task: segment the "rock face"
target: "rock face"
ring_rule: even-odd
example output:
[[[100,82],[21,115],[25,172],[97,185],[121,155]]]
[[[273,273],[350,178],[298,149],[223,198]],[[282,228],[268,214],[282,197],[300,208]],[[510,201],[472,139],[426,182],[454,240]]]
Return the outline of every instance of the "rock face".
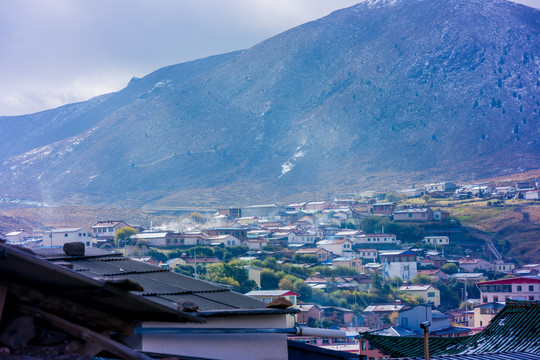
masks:
[[[540,10],[501,0],[393,0],[362,3],[282,33],[247,50],[160,69],[142,79],[134,79],[123,91],[46,112],[14,118],[0,118],[0,131],[10,134],[0,146],[0,154],[6,154],[0,163],[2,196],[34,198],[50,202],[115,203],[156,206],[249,204],[298,198],[302,193],[323,194],[336,190],[349,191],[384,185],[395,186],[423,181],[472,179],[537,168],[540,155]]]

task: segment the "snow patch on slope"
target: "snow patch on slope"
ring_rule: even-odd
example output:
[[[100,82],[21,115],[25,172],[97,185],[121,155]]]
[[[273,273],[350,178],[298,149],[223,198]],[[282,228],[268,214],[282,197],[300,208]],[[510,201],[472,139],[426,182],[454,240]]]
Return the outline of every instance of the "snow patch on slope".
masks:
[[[289,172],[293,169],[295,165],[295,161],[305,156],[306,152],[303,148],[305,141],[303,141],[302,144],[297,147],[296,150],[291,159],[290,159],[281,165],[282,168],[280,176],[277,178],[281,178],[284,175]]]

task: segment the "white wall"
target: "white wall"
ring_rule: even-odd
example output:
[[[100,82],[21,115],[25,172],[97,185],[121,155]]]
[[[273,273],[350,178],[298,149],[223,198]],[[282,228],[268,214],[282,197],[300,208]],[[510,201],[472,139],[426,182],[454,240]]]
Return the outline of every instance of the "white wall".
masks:
[[[49,233],[44,235],[43,242],[43,246],[62,246],[66,243],[73,242],[83,242],[87,246],[92,246],[92,237],[87,234],[86,230],[82,229],[77,232],[73,232]],[[86,234],[88,236],[81,236]]]
[[[279,360],[288,358],[287,339],[285,334],[219,334],[153,335],[143,334],[142,339],[142,351],[216,359],[233,360],[243,359],[258,360]],[[202,324],[184,323],[144,323],[142,327],[213,328],[285,328],[285,315],[259,315],[257,316],[229,317],[214,319],[208,319],[207,323]]]

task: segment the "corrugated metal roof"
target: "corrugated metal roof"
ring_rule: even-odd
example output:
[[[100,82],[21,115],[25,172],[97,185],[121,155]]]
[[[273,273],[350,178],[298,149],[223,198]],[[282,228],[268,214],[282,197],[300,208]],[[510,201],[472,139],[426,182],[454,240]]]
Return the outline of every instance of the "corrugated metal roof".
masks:
[[[158,271],[160,272],[146,273],[142,273],[138,274],[134,273],[121,276],[121,277],[138,283],[146,290],[140,295],[165,294],[185,294],[199,292],[231,291],[226,288],[179,274],[168,271]]]
[[[234,307],[224,304],[220,304],[202,297],[195,295],[165,295],[153,297],[153,301],[155,301],[171,307],[176,309],[176,303],[181,299],[189,300],[193,302],[199,306],[199,310],[201,311],[216,310],[235,309]]]
[[[226,316],[225,311],[245,311],[250,314],[263,313],[270,313],[263,302],[245,295],[237,293],[225,287],[212,283],[165,270],[159,267],[119,256],[104,256],[92,258],[74,258],[66,257],[61,259],[73,264],[73,270],[82,275],[92,278],[105,278],[130,280],[140,285],[145,290],[130,292],[147,300],[172,309],[176,309],[176,302],[182,298],[190,300],[199,305],[199,312],[192,313],[200,316],[202,311],[206,317],[215,315]],[[283,312],[295,313],[296,309],[288,309]]]
[[[168,308],[115,286],[100,279],[96,279],[92,276],[84,276],[88,271],[77,272],[41,258],[30,252],[24,251],[12,246],[0,244],[0,249],[4,255],[0,260],[0,278],[16,281],[24,286],[40,288],[52,292],[57,296],[65,297],[69,299],[74,299],[85,306],[106,309],[119,315],[138,320],[156,319],[165,319],[177,321],[184,319],[189,321],[202,322],[204,321],[195,315],[182,312]],[[69,262],[72,258],[66,256],[65,261]]]
[[[535,354],[540,354],[540,301],[529,301],[507,300],[506,306],[493,318],[491,322],[483,331],[471,336],[456,338],[430,338],[430,352],[434,355],[475,354],[515,352],[529,352]],[[414,357],[423,355],[423,339],[387,337],[368,334],[363,334],[374,346],[393,356],[400,357],[410,356]]]
[[[58,246],[56,247],[37,247],[32,249],[33,252],[40,256],[45,257],[50,260],[53,258],[65,258],[66,256],[62,246]],[[91,257],[104,256],[114,257],[122,255],[119,253],[112,253],[108,251],[97,248],[91,247],[85,247],[85,255],[81,257],[72,257],[75,258]]]
[[[430,359],[435,360],[540,360],[540,355],[527,352],[510,352],[506,353],[490,353],[482,354],[460,355],[452,355],[434,356],[430,356]],[[398,358],[401,360],[421,360],[425,357],[415,357],[413,358]]]

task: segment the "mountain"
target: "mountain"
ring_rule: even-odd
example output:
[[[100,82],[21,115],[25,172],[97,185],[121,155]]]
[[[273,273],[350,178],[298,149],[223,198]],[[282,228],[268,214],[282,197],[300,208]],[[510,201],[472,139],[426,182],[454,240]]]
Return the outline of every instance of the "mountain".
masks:
[[[0,118],[0,132],[6,135],[0,148],[1,162],[0,196],[27,197],[48,202],[146,205],[150,207],[245,204],[318,197],[329,192],[393,186],[446,179],[456,181],[482,178],[539,168],[540,56],[540,10],[502,0],[381,0],[364,2],[284,32],[249,49],[161,69],[141,79],[133,79],[123,91],[33,115]]]

